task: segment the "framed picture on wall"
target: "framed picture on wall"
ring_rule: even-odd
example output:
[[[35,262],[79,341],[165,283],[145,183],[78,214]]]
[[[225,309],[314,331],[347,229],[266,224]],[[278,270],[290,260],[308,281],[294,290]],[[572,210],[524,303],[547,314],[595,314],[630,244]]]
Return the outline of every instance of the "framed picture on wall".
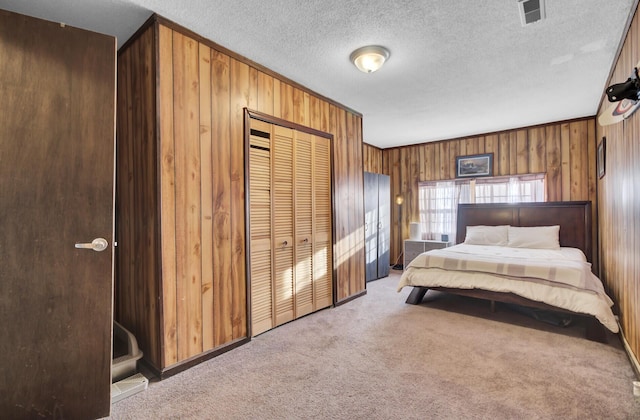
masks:
[[[456,157],[456,177],[460,178],[463,177],[474,177],[493,176],[493,153],[489,153],[487,154],[482,154]]]
[[[599,144],[598,143],[597,154],[597,167],[599,178],[602,178],[605,174],[605,156],[606,150],[605,152],[606,144],[606,137],[603,137]]]

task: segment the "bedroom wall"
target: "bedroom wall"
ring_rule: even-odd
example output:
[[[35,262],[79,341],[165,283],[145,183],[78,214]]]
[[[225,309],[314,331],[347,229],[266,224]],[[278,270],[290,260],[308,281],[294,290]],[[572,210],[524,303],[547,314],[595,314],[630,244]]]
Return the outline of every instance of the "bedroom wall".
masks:
[[[135,334],[149,364],[160,371],[191,362],[247,340],[247,290],[246,285],[244,107],[332,134],[333,158],[335,303],[343,302],[365,292],[364,267],[362,120],[361,115],[314,93],[191,32],[159,17],[154,17],[118,53],[118,142],[117,229],[119,242],[116,277],[115,317]]]
[[[401,238],[409,238],[409,222],[419,220],[418,195],[418,181],[455,179],[455,156],[494,153],[494,176],[545,172],[547,177],[547,201],[560,201],[589,200],[594,204],[596,200],[595,133],[595,118],[586,118],[481,135],[383,150],[383,173],[391,175],[391,196],[404,195],[403,206],[392,205],[391,261],[395,261],[401,251]],[[398,213],[400,209],[402,225],[398,230]],[[597,258],[593,264],[597,269]],[[593,210],[595,222],[595,204]],[[596,230],[594,222],[594,239]]]
[[[379,148],[367,144],[363,144],[363,161],[364,171],[374,173],[382,173],[383,167],[383,150]]]
[[[640,358],[640,240],[640,195],[637,184],[640,176],[640,114],[638,111],[628,119],[619,123],[603,127],[598,124],[594,147],[606,136],[605,149],[605,175],[597,182],[601,262],[601,276],[618,307],[621,329],[636,359]],[[640,19],[636,11],[611,77],[606,86],[625,81],[640,60]],[[599,113],[611,105],[605,98],[599,109]]]

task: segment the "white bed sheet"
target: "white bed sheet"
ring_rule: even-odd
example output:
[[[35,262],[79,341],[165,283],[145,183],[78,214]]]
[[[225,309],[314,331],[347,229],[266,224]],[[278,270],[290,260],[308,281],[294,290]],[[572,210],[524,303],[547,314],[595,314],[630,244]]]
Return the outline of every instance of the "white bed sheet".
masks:
[[[455,258],[472,258],[487,259],[497,258],[507,261],[537,265],[558,263],[562,265],[579,263],[583,264],[590,277],[590,290],[555,284],[547,281],[533,281],[527,278],[517,278],[484,272],[449,270],[422,267],[425,261],[422,255],[413,260],[402,274],[398,287],[398,291],[407,286],[440,287],[463,289],[478,289],[499,292],[510,292],[526,298],[575,312],[593,315],[607,328],[614,333],[618,333],[618,324],[611,309],[613,302],[606,294],[601,282],[590,270],[590,266],[581,250],[573,248],[562,248],[555,250],[460,244],[452,247],[428,252]]]

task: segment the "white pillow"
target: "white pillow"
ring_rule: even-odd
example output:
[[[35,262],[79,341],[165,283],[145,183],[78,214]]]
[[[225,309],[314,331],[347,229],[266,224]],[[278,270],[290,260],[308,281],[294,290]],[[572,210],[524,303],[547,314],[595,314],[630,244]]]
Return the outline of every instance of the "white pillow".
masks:
[[[478,225],[480,226],[467,226],[466,235],[464,242],[465,244],[478,245],[507,246],[508,242],[508,225],[490,226]]]
[[[557,225],[555,226],[519,227],[510,226],[508,230],[508,247],[526,248],[547,249],[560,249],[559,238],[559,231],[560,227]]]

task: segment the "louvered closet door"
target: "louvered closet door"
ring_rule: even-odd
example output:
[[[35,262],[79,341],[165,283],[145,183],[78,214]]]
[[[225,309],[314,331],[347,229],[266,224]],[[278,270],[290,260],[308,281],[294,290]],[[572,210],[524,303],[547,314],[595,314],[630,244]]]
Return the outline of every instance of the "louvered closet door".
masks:
[[[294,275],[293,271],[294,265],[294,226],[293,179],[294,175],[293,164],[293,130],[273,125],[273,133],[272,155],[273,221],[274,278],[273,285],[274,289],[275,319],[275,324],[279,325],[294,319]]]
[[[312,163],[313,141],[311,134],[296,131],[296,139],[294,143],[295,154],[294,156],[295,176],[294,180],[295,220],[295,294],[296,318],[314,311],[312,276],[313,244],[312,240],[313,232],[313,202]]]
[[[250,240],[251,312],[252,335],[256,335],[275,327],[273,316],[272,264],[271,205],[271,156],[270,125],[261,121],[251,120],[251,129],[249,155],[250,183]]]
[[[332,287],[333,279],[332,254],[332,221],[330,141],[326,138],[314,136],[312,176],[313,184],[313,272],[314,306],[315,310],[330,306],[333,302],[333,291]]]

